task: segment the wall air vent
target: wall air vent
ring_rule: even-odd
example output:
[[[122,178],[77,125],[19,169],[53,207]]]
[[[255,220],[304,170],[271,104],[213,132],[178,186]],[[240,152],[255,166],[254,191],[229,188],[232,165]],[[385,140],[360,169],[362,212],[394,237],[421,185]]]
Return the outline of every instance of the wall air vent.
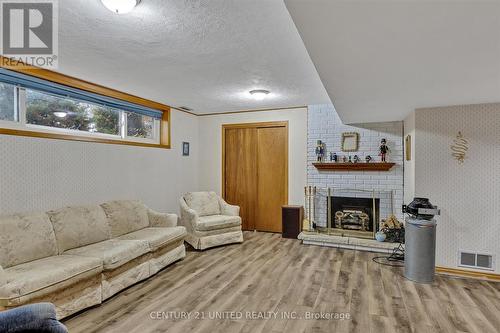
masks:
[[[487,254],[477,253],[469,251],[459,251],[459,261],[458,266],[486,270],[494,270],[494,258],[491,254]]]
[[[194,110],[191,108],[185,106],[182,106],[178,107],[178,109],[189,112],[193,112]]]

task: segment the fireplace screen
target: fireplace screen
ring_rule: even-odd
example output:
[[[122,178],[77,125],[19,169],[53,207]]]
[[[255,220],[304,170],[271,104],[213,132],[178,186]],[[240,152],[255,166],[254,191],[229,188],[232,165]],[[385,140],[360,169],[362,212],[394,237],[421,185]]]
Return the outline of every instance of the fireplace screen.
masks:
[[[307,230],[330,235],[359,238],[375,239],[375,235],[379,228],[380,222],[384,219],[397,214],[394,209],[395,205],[394,198],[394,190],[354,189],[330,187],[325,188],[309,186],[305,188],[305,197],[307,222]]]
[[[376,230],[378,223],[375,222],[379,220],[378,214],[380,199],[348,197],[333,196],[329,197],[330,203],[329,202],[331,221],[331,228],[343,230],[353,230],[372,233],[378,231]]]

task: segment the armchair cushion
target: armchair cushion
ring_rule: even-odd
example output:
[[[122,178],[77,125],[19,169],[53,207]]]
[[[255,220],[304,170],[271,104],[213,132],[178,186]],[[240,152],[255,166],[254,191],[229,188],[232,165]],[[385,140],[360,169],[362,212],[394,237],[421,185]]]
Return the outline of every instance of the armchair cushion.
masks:
[[[108,218],[108,222],[110,227],[111,235],[113,238],[148,227],[149,225],[148,208],[138,201],[112,201],[102,204],[101,206],[104,210]]]
[[[102,271],[102,261],[98,259],[64,255],[57,255],[25,263],[6,269],[5,271],[7,283],[0,288],[0,300],[10,300],[30,294],[63,282],[67,285],[71,281],[76,282],[92,274],[97,274]]]
[[[82,247],[66,251],[64,254],[86,257],[99,258],[103,263],[104,270],[112,270],[123,265],[140,256],[149,252],[149,247],[147,241],[133,240],[122,240],[113,239]]]
[[[186,234],[186,229],[181,226],[177,227],[172,227],[164,228],[154,227],[142,229],[119,237],[120,240],[140,240],[147,241],[149,245],[150,251],[155,251],[164,246],[184,238]]]
[[[78,207],[74,206],[48,212],[51,221],[53,226],[60,255],[67,250],[84,246],[106,240],[110,238],[110,232],[105,213],[99,205],[93,206],[82,206]]]
[[[204,216],[199,218],[196,229],[199,231],[209,231],[213,230],[229,228],[241,225],[241,218],[238,216],[214,215],[209,216]]]
[[[39,214],[21,214],[10,216],[0,218],[0,265],[5,269],[17,265],[58,254],[55,236],[52,225],[47,215],[43,213]]]
[[[219,199],[215,192],[191,192],[184,195],[184,199],[187,205],[197,213],[200,217],[202,216],[217,215],[221,214]]]

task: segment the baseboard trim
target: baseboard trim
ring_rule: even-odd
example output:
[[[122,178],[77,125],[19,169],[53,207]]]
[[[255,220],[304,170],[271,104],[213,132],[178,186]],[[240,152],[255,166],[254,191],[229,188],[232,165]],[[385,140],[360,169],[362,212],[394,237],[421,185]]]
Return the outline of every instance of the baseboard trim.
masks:
[[[316,246],[329,247],[343,249],[347,249],[360,251],[378,253],[386,254],[390,254],[394,251],[392,249],[388,249],[372,247],[368,246],[359,245],[341,244],[337,244],[325,242],[310,240],[303,240],[303,244],[306,245],[312,245]]]
[[[463,277],[489,280],[498,282],[500,279],[500,274],[487,272],[469,270],[453,268],[444,267],[436,266],[436,273],[443,274]]]

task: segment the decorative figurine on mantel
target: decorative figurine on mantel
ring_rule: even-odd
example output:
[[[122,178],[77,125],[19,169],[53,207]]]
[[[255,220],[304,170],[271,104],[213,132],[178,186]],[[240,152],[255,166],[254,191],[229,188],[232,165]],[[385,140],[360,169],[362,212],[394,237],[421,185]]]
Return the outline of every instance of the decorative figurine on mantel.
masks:
[[[354,163],[359,163],[361,161],[358,155],[354,155],[354,159],[353,157]]]
[[[370,163],[372,161],[372,157],[369,155],[368,154],[365,158],[366,163]]]
[[[344,155],[342,158],[343,163],[347,163],[348,159],[347,160],[347,156]]]
[[[317,162],[323,162],[324,160],[325,150],[327,145],[320,140],[317,141],[317,146],[315,152],[317,156]]]
[[[386,162],[386,156],[390,151],[389,147],[387,146],[387,142],[385,138],[381,140],[381,144],[379,149],[380,151],[379,156],[381,156],[381,160],[382,162]]]
[[[331,152],[330,155],[330,161],[332,162],[336,162],[334,163],[338,162],[338,155],[335,153]]]

